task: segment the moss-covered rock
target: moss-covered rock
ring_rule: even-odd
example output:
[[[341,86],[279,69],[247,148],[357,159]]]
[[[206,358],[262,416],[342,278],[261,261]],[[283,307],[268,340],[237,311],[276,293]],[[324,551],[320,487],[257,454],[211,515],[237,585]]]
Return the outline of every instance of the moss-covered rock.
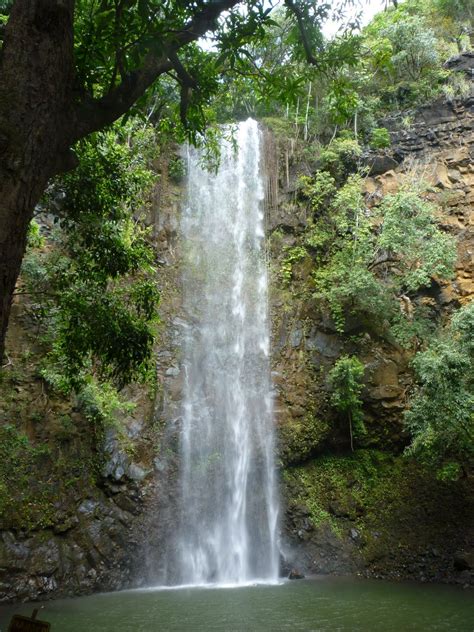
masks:
[[[280,424],[278,428],[278,434],[279,456],[280,460],[283,465],[297,464],[305,461],[313,454],[320,449],[330,430],[330,425],[327,420],[320,418],[316,415],[310,412],[299,418],[293,417],[290,422]]]
[[[349,572],[358,571],[369,576],[392,577],[411,577],[430,580],[456,580],[457,574],[454,562],[458,548],[468,548],[474,508],[474,494],[469,481],[445,482],[437,480],[431,471],[402,456],[395,456],[374,450],[360,450],[351,455],[337,456],[324,456],[297,467],[286,468],[283,474],[287,516],[286,533],[290,540],[297,543],[292,550],[296,560],[306,571],[321,572]],[[460,538],[460,530],[466,535]]]

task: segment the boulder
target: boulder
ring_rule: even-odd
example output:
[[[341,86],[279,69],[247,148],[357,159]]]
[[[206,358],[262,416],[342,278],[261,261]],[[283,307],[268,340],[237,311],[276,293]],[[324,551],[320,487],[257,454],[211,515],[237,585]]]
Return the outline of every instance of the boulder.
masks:
[[[470,51],[465,51],[460,54],[450,57],[445,63],[445,68],[453,71],[466,73],[471,79],[474,73],[474,50],[468,50]]]
[[[397,168],[399,164],[397,160],[393,156],[386,154],[369,155],[364,161],[365,165],[369,168],[369,175],[372,176],[380,175]]]
[[[305,575],[298,570],[293,568],[289,573],[288,575],[288,579],[292,580],[303,579],[305,578]]]
[[[452,185],[448,169],[443,163],[438,163],[435,168],[431,179],[432,185],[437,188],[444,189],[451,189]]]
[[[470,570],[474,570],[474,550],[464,550],[456,552],[454,559],[454,566],[456,570],[461,571]]]
[[[383,195],[392,194],[397,192],[400,186],[400,182],[398,177],[394,170],[390,170],[385,173],[381,175],[376,176],[375,179]]]

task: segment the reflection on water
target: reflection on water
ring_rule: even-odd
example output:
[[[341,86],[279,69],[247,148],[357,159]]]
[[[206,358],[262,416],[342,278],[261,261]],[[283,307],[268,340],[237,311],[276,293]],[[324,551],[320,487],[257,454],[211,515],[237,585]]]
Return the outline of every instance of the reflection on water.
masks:
[[[282,585],[242,587],[232,589],[192,588],[129,591],[47,602],[39,617],[52,623],[52,632],[162,632],[167,631],[218,632],[278,632],[282,631],[327,632],[474,632],[474,602],[472,590],[464,590],[447,586],[396,583],[345,578],[316,578],[311,580],[288,582]],[[5,632],[12,613],[31,614],[32,604],[22,604],[18,606],[0,608],[0,631]]]

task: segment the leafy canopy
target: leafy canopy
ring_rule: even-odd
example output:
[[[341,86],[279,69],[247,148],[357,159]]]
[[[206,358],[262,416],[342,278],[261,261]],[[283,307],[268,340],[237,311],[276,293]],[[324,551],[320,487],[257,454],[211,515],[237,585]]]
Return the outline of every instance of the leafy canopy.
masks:
[[[60,389],[66,391],[79,385],[87,373],[92,371],[105,380],[112,379],[120,386],[144,375],[150,363],[154,337],[152,325],[155,319],[158,295],[153,274],[153,252],[147,241],[146,231],[137,219],[145,200],[143,196],[152,181],[152,174],[147,166],[143,148],[155,142],[153,130],[136,129],[131,125],[100,133],[80,143],[76,149],[81,158],[79,167],[59,180],[51,189],[47,203],[56,205],[58,221],[50,248],[39,249],[31,248],[24,262],[23,271],[28,291],[39,298],[36,309],[46,331],[45,335],[51,347],[45,372]]]

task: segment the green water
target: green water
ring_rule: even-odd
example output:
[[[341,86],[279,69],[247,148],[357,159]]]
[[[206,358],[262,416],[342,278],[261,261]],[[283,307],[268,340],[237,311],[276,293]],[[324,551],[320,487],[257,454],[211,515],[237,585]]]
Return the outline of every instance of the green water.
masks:
[[[443,586],[407,584],[340,578],[320,578],[311,580],[289,582],[276,586],[258,586],[239,588],[129,591],[96,595],[88,597],[45,602],[40,618],[51,622],[52,632],[116,632],[120,631],[141,632],[167,631],[194,632],[277,632],[281,631],[328,632],[393,632],[424,631],[474,632],[474,596],[472,591]],[[30,603],[14,607],[0,609],[0,631],[5,632],[11,613],[29,614],[32,610]]]

